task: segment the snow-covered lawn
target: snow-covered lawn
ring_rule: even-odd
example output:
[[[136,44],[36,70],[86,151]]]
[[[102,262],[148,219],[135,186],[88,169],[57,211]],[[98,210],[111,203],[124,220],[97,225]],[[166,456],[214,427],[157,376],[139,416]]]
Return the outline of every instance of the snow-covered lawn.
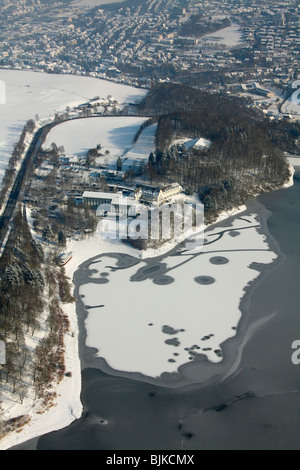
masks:
[[[95,97],[106,98],[110,95],[114,97],[120,105],[141,99],[146,94],[145,90],[94,78],[77,76],[48,74],[28,71],[20,71],[0,70],[0,80],[6,84],[6,104],[0,104],[0,182],[13,149],[14,145],[18,140],[24,125],[30,119],[34,119],[37,114],[41,120],[50,116],[54,117],[56,112],[64,110],[68,106],[72,107],[83,103]]]
[[[208,43],[216,44],[220,44],[224,45],[228,47],[233,47],[242,44],[242,32],[239,25],[234,24],[217,32],[216,33],[205,35],[201,39]]]
[[[150,152],[155,149],[154,142],[154,138],[156,126],[151,126],[145,129],[142,133],[137,143],[133,147],[133,138],[146,118],[130,117],[122,117],[105,116],[86,119],[82,119],[66,122],[54,128],[49,134],[43,148],[49,148],[53,142],[60,146],[64,146],[67,157],[68,156],[76,155],[81,156],[86,156],[88,150],[101,144],[101,153],[103,157],[98,158],[98,163],[104,163],[108,160],[113,166],[116,162],[118,156],[123,157],[124,168],[130,166],[134,160],[148,159]]]

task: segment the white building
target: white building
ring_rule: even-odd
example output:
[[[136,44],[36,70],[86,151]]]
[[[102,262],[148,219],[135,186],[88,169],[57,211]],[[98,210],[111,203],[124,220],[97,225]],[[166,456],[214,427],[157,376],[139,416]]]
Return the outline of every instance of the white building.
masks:
[[[103,214],[108,213],[112,213],[120,215],[124,215],[132,217],[135,217],[137,214],[138,201],[132,197],[124,197],[122,193],[119,192],[117,193],[99,192],[85,191],[82,196],[82,200],[83,204],[92,207],[97,211],[102,205]]]

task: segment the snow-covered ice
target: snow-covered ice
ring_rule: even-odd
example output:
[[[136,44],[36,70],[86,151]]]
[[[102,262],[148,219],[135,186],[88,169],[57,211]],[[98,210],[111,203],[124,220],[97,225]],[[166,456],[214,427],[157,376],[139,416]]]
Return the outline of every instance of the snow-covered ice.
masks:
[[[233,336],[241,315],[239,306],[246,285],[258,276],[258,271],[249,267],[254,262],[266,264],[271,262],[277,257],[269,248],[264,235],[257,231],[258,223],[254,214],[244,219],[235,219],[232,227],[216,228],[206,234],[208,244],[200,251],[194,250],[161,259],[154,266],[141,259],[137,266],[117,270],[117,259],[101,255],[97,264],[94,259],[91,269],[93,273],[88,282],[79,288],[85,305],[90,307],[86,321],[87,335],[86,345],[97,349],[99,357],[103,357],[111,367],[117,370],[129,372],[138,372],[151,377],[157,377],[166,372],[174,372],[182,365],[190,361],[194,353],[204,353],[212,363],[222,360],[215,351],[220,349],[220,343]],[[163,332],[163,326],[172,328],[175,332],[172,336]],[[105,275],[106,283],[97,283]],[[153,272],[161,273],[161,274],[153,278]]]

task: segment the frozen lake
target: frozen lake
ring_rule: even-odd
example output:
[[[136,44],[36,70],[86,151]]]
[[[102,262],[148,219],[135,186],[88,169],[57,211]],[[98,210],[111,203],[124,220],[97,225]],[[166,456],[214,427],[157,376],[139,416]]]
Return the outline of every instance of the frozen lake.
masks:
[[[264,264],[272,263],[276,256],[270,249],[265,237],[260,230],[260,224],[256,214],[245,217],[237,217],[231,225],[216,228],[206,233],[206,243],[203,249],[196,249],[188,251],[178,249],[173,255],[147,260],[142,260],[119,253],[103,254],[91,261],[86,268],[86,281],[81,286],[79,292],[83,303],[88,313],[85,325],[87,330],[86,345],[98,351],[96,355],[103,358],[113,370],[128,372],[138,372],[144,375],[157,378],[162,374],[176,372],[179,367],[204,355],[211,362],[218,362],[222,360],[221,343],[234,335],[241,316],[239,306],[245,287],[255,279],[259,273],[255,268],[255,263]]]

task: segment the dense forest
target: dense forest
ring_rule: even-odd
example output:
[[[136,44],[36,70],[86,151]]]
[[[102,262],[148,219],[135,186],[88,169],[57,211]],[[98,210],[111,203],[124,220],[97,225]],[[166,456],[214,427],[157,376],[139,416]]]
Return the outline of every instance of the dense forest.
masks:
[[[162,83],[152,89],[140,105],[140,112],[156,118],[158,122],[156,137],[156,151],[150,155],[147,170],[148,178],[156,183],[178,181],[189,194],[197,192],[205,206],[207,217],[211,218],[219,212],[243,203],[250,197],[270,189],[282,186],[289,179],[289,167],[283,152],[295,152],[299,146],[300,124],[271,120],[262,114],[250,108],[245,100],[218,93],[212,94],[182,85]],[[183,144],[176,144],[176,138],[204,138],[212,142],[209,147],[200,149],[195,148],[187,149]]]

